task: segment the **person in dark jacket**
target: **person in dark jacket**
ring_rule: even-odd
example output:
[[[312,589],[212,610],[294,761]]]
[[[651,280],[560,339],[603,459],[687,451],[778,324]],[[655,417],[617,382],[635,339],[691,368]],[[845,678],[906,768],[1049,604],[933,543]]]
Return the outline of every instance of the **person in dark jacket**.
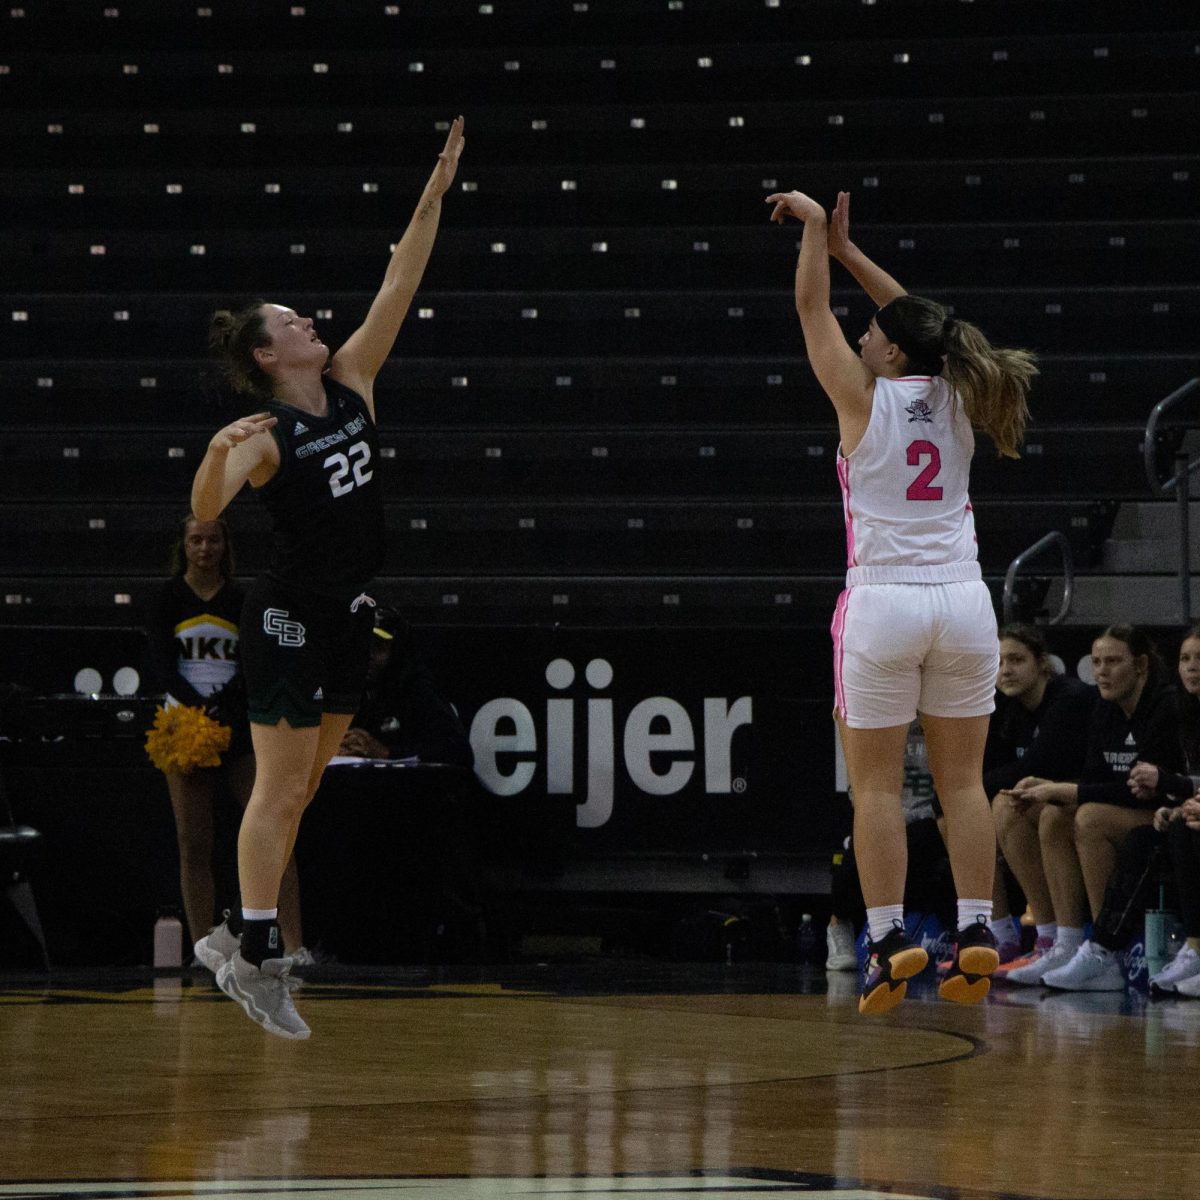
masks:
[[[1128,625],[1109,626],[1092,644],[1091,664],[1101,699],[1093,709],[1083,767],[1077,781],[1059,781],[1033,776],[1020,780],[1010,792],[1017,804],[1044,806],[1045,814],[1039,827],[1043,860],[1060,932],[1052,950],[1031,966],[1008,972],[1010,981],[1086,990],[1121,990],[1125,983],[1115,952],[1082,936],[1085,918],[1098,919],[1120,845],[1131,832],[1153,822],[1156,803],[1140,799],[1129,786],[1130,773],[1138,761],[1152,762],[1173,773],[1184,769],[1178,706],[1153,645],[1144,632]],[[1086,894],[1087,909],[1080,902],[1080,889]]]
[[[1170,862],[1186,936],[1174,958],[1149,978],[1152,994],[1200,994],[1200,803],[1194,798],[1200,786],[1200,625],[1185,632],[1178,657],[1178,698],[1184,771],[1175,773],[1151,761],[1139,760],[1130,771],[1128,787],[1139,802],[1158,805],[1151,825],[1137,827],[1119,846],[1115,867],[1093,929],[1092,942],[1117,953],[1136,936],[1144,911],[1152,906],[1160,865]]]
[[[439,763],[473,769],[474,760],[469,737],[456,711],[438,691],[430,672],[417,652],[410,627],[397,612],[381,607],[376,610],[369,668],[362,703],[339,747],[340,755],[386,759],[410,758],[425,763]]]
[[[1011,790],[1027,776],[1051,779],[1077,779],[1081,773],[1091,714],[1097,699],[1097,690],[1075,677],[1056,673],[1043,633],[1033,626],[1016,624],[1001,629],[997,709],[989,735],[984,767],[984,787],[990,800],[1004,863],[1017,880],[1029,904],[1037,928],[1033,956],[1003,964],[1000,975],[1020,968],[1049,951],[1057,934],[1053,903],[1043,868],[1039,832],[1044,807],[1018,801]]]

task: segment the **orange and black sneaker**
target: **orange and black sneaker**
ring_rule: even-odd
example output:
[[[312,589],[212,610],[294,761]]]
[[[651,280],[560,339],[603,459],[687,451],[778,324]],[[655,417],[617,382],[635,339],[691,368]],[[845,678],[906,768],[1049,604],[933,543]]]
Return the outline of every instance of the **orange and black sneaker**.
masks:
[[[909,941],[902,925],[896,921],[893,929],[879,942],[868,939],[865,983],[859,1001],[859,1013],[866,1015],[878,1015],[892,1010],[906,997],[907,981],[921,972],[929,962],[927,951]]]
[[[997,941],[982,916],[973,924],[957,932],[955,957],[949,969],[940,982],[938,992],[940,998],[962,1004],[974,1004],[983,1000],[990,990],[991,977],[999,964]]]

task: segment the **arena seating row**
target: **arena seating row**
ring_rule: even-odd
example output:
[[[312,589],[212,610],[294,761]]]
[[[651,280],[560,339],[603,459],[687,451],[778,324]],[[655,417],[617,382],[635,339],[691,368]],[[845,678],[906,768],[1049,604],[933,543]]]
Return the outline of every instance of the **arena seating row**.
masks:
[[[492,574],[514,571],[594,575],[653,574],[690,575],[721,574],[740,575],[825,574],[846,552],[840,501],[637,501],[585,500],[570,502],[525,499],[498,503],[442,500],[389,503],[386,514],[392,572],[404,576],[447,573]],[[13,503],[5,506],[14,523],[6,552],[19,574],[76,575],[131,575],[165,557],[162,503]],[[980,510],[977,527],[984,542],[984,567],[999,572],[1028,542],[1024,501],[994,501]],[[240,570],[253,574],[267,566],[270,534],[262,507],[246,501],[229,510]],[[1072,533],[1079,552],[1093,551],[1097,529],[1105,527],[1105,506],[1081,500],[1058,500],[1042,505],[1043,515]]]
[[[286,298],[295,289],[311,291],[315,281],[334,291],[361,291],[379,277],[396,237],[396,227],[370,227],[241,229],[232,227],[116,229],[94,225],[65,229],[0,228],[0,256],[6,264],[6,290],[19,293],[77,293],[105,293],[127,289],[134,267],[139,291],[219,293],[227,301],[255,289]],[[792,264],[778,229],[764,222],[765,213],[741,205],[735,214],[741,225],[640,228],[619,224],[596,226],[461,227],[448,218],[428,274],[432,286],[462,279],[482,291],[565,288],[634,290],[644,286],[651,261],[657,277],[675,289],[771,288],[786,299]],[[965,259],[991,287],[1163,286],[1190,283],[1196,276],[1178,246],[1200,242],[1200,223],[1196,219],[1058,222],[1038,213],[1037,219],[967,224],[855,222],[856,237],[919,288],[957,285]],[[860,191],[851,204],[869,214],[876,206]],[[842,286],[846,278],[835,271],[834,286]]]
[[[806,360],[796,356],[562,358],[475,357],[480,347],[471,346],[471,354],[437,358],[395,357],[385,364],[375,385],[381,421],[388,430],[460,427],[501,430],[532,425],[545,431],[580,428],[743,426],[830,430],[831,414]],[[215,365],[203,359],[58,358],[0,360],[0,386],[5,396],[5,425],[10,429],[56,430],[101,424],[121,429],[216,425],[253,406],[222,394]],[[1152,405],[1196,371],[1196,357],[1188,353],[1120,354],[1107,350],[1088,355],[1041,355],[1035,389],[1035,431],[1052,423],[1143,423]]]
[[[358,103],[408,107],[427,103],[451,90],[466,103],[542,102],[568,91],[575,101],[607,104],[649,94],[660,100],[692,99],[698,91],[752,98],[774,93],[846,94],[851,80],[869,74],[877,95],[1012,95],[1045,88],[1047,73],[1070,74],[1073,93],[1124,91],[1153,79],[1160,88],[1185,80],[1194,60],[1194,39],[1189,28],[1093,33],[1006,34],[958,38],[950,55],[944,39],[911,21],[900,38],[884,33],[874,37],[863,21],[847,36],[781,9],[773,28],[748,29],[741,7],[723,3],[727,22],[712,29],[688,28],[685,14],[672,40],[655,39],[652,22],[607,31],[557,22],[550,40],[502,42],[479,21],[485,44],[433,44],[409,24],[411,6],[403,5],[375,43],[345,44],[345,21],[335,41],[322,40],[316,28],[293,27],[299,45],[288,50],[271,35],[264,50],[249,41],[247,28],[228,28],[218,45],[205,49],[138,49],[124,44],[116,21],[99,46],[80,47],[69,68],[36,29],[10,18],[3,64],[23,104],[56,104],[59,80],[67,75],[94,90],[98,103],[116,108],[148,103],[175,104],[182,85],[197,107],[255,103],[264,90],[304,88],[306,104],[330,105],[353,95]]]
[[[778,577],[589,576],[512,574],[473,577],[460,574],[413,577],[383,575],[372,590],[380,599],[400,608],[414,625],[521,626],[574,625],[728,627],[826,627],[843,582],[842,574],[801,578],[790,572]],[[7,575],[0,618],[6,625],[136,626],[144,623],[161,589],[161,566],[156,574],[144,571],[132,576],[51,577]]]
[[[1096,96],[1049,94],[900,98],[886,105],[867,98],[789,98],[770,102],[734,97],[689,104],[633,100],[621,103],[490,104],[471,118],[472,158],[477,166],[574,162],[585,139],[590,163],[628,164],[685,161],[777,161],[783,146],[789,164],[805,164],[815,155],[837,161],[872,157],[891,162],[902,145],[905,157],[927,161],[986,145],[990,156],[1057,156],[1066,145],[1077,155],[1106,154],[1116,138],[1136,139],[1141,154],[1189,153],[1193,148],[1186,131],[1200,119],[1200,99],[1187,91],[1172,92],[1157,78],[1151,91]],[[419,146],[444,129],[448,114],[422,105],[385,110],[357,105],[281,112],[252,102],[233,108],[224,96],[210,108],[155,106],[129,98],[123,108],[76,112],[66,119],[61,108],[25,109],[13,115],[6,168],[93,169],[121,161],[135,162],[143,175],[165,168],[186,172],[215,155],[230,168],[292,167],[319,144],[322,168],[354,169],[373,158],[380,143]]]
[[[775,291],[692,291],[639,289],[631,291],[424,292],[403,333],[403,352],[425,357],[451,346],[471,346],[524,357],[548,354],[591,356],[768,354],[799,339],[799,328],[787,284]],[[1170,352],[1186,327],[1200,323],[1200,286],[1190,285],[1119,288],[957,288],[951,295],[933,287],[923,291],[984,327],[998,343],[1039,348],[1067,343],[1080,351]],[[114,357],[141,356],[150,345],[163,356],[191,354],[221,296],[202,293],[129,293],[44,296],[11,293],[0,297],[11,315],[7,341],[23,357],[50,357],[74,341]],[[314,317],[317,330],[331,346],[342,343],[361,322],[373,298],[372,293],[296,293],[287,300],[301,315]],[[858,334],[865,330],[874,306],[857,290],[834,295],[833,302]],[[790,248],[781,248],[780,276],[790,284]]]
[[[671,227],[725,224],[734,212],[751,224],[764,221],[764,194],[803,183],[806,191],[832,201],[839,189],[873,193],[867,218],[940,223],[1002,221],[1048,212],[1056,221],[1190,219],[1196,213],[1200,160],[1193,152],[1140,156],[1133,171],[1127,156],[1071,154],[1016,160],[976,154],[968,158],[905,159],[899,146],[891,160],[824,157],[818,161],[799,161],[782,149],[767,161],[700,164],[685,160],[651,164],[572,163],[508,165],[466,164],[455,184],[453,223],[461,226],[536,225],[590,226],[604,223]],[[426,158],[405,147],[421,167],[364,164],[358,169],[291,166],[132,171],[113,167],[18,169],[0,171],[0,198],[14,224],[66,229],[82,225],[170,229],[209,226],[217,209],[232,227],[394,227],[398,236],[427,177]]]
[[[537,428],[414,430],[383,423],[380,434],[385,494],[395,500],[473,499],[490,503],[580,499],[694,501],[839,497],[833,466],[838,435],[834,429],[761,430],[728,425],[723,428],[574,429],[553,434]],[[0,434],[0,495],[6,503],[35,499],[187,502],[191,481],[211,435],[208,429],[139,430],[135,433],[95,428]],[[1142,425],[1085,425],[1041,427],[1031,437],[1021,460],[1000,460],[986,444],[976,456],[972,496],[979,499],[1141,496],[1146,486],[1141,456]]]
[[[1019,42],[1035,35],[1121,33],[1189,28],[1195,13],[1189,0],[1160,0],[1137,14],[1118,6],[1081,6],[1071,0],[971,0],[969,6],[947,5],[940,0],[906,0],[905,4],[848,5],[842,0],[762,0],[762,4],[723,0],[539,0],[536,6],[511,0],[441,0],[437,6],[410,6],[386,0],[268,0],[249,6],[236,0],[161,0],[81,7],[73,0],[41,0],[0,13],[0,20],[9,19],[15,45],[34,48],[54,43],[70,50],[97,49],[119,33],[121,45],[155,48],[185,46],[202,49],[239,42],[257,46],[267,34],[279,48],[304,48],[332,38],[353,49],[377,47],[385,40],[402,39],[438,46],[494,45],[504,38],[535,46],[610,38],[630,42],[631,19],[637,18],[638,43],[661,46],[700,36],[756,42],[801,34],[817,41],[833,37],[911,37],[918,30],[959,38],[988,34]]]

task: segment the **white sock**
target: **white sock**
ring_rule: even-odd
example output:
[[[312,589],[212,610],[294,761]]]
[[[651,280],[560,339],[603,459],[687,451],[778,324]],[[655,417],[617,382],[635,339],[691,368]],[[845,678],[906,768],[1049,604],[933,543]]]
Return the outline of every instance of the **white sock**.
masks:
[[[1071,927],[1059,925],[1056,932],[1055,943],[1073,951],[1081,945],[1084,939],[1082,927]]]
[[[904,913],[903,904],[896,904],[871,908],[867,908],[867,914],[869,937],[874,943],[882,940],[894,929],[896,921],[903,927],[904,919]]]
[[[1057,923],[1052,922],[1047,924],[1036,924],[1036,935],[1038,939],[1047,939],[1053,942],[1057,936],[1058,928]]]
[[[278,915],[278,911],[277,907],[268,909],[255,909],[243,907],[242,911],[243,919],[247,921],[254,920],[258,921],[269,920],[275,920]]]
[[[993,907],[993,902],[990,898],[986,900],[972,899],[958,899],[957,904],[957,930],[962,931],[977,923],[981,917],[986,924],[990,924]]]

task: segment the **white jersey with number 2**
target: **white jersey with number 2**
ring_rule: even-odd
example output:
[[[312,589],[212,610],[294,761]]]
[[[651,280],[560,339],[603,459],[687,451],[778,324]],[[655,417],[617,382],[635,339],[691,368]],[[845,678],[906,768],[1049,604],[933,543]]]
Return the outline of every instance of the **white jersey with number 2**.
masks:
[[[941,583],[980,579],[974,521],[968,490],[974,435],[962,403],[943,378],[926,376],[891,379],[879,375],[875,382],[871,416],[864,437],[849,455],[838,454],[837,470],[842,490],[847,539],[847,587],[871,583]]]

